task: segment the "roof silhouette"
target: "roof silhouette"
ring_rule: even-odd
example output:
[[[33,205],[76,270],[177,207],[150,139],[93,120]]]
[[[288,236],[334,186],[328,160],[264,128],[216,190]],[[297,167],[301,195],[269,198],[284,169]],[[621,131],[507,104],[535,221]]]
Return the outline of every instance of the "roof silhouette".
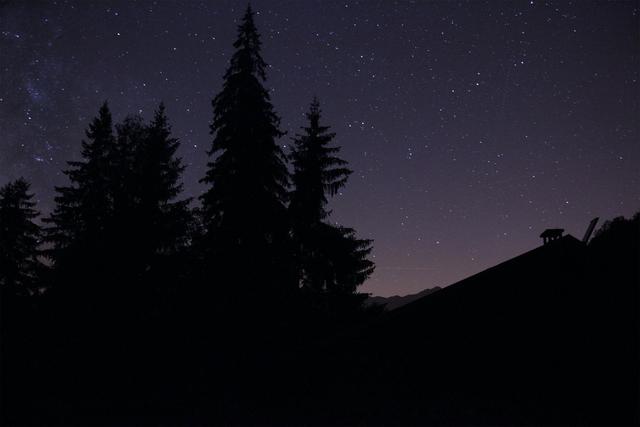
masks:
[[[329,347],[317,357],[336,370],[332,390],[363,384],[359,392],[346,392],[334,399],[350,402],[344,412],[363,414],[381,425],[458,425],[571,424],[575,425],[624,424],[637,418],[637,406],[630,401],[637,397],[637,342],[633,341],[633,311],[625,307],[633,305],[633,292],[627,285],[628,278],[612,280],[613,270],[585,244],[571,235],[565,235],[392,311],[381,321],[341,337],[338,354]],[[365,389],[367,398],[354,398]],[[349,370],[339,370],[340,366],[348,366]]]
[[[437,298],[447,298],[449,294],[454,294],[466,290],[470,287],[480,284],[484,286],[495,286],[497,292],[501,286],[495,284],[511,279],[515,279],[519,277],[509,277],[527,273],[530,280],[542,273],[545,277],[549,272],[568,269],[583,256],[586,245],[572,235],[568,234],[558,239],[517,256],[473,275],[446,287],[439,291]],[[428,297],[432,301],[436,294],[427,296],[397,309],[398,310],[418,310]]]

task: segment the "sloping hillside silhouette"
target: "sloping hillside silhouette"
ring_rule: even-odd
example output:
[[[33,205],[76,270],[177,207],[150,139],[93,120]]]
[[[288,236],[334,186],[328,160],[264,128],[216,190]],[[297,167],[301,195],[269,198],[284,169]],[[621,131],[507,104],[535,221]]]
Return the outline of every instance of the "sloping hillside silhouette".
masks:
[[[313,350],[318,365],[327,367],[305,381],[311,384],[323,384],[324,388],[312,398],[308,396],[296,403],[314,402],[303,411],[321,423],[400,425],[413,424],[515,424],[632,425],[638,423],[638,270],[640,230],[637,216],[625,226],[614,227],[588,246],[568,235],[482,272],[391,312],[373,325],[344,334],[337,342],[324,343]]]

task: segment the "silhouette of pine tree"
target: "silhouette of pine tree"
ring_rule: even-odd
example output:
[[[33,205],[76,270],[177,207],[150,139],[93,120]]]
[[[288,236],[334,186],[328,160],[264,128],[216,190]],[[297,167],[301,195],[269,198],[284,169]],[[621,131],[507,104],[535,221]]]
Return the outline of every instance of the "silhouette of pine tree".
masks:
[[[147,139],[143,141],[136,153],[139,175],[140,214],[144,222],[144,238],[150,246],[150,252],[156,255],[167,255],[175,253],[186,244],[187,228],[190,220],[188,206],[190,199],[176,200],[182,191],[183,186],[180,180],[185,167],[180,158],[175,155],[179,145],[179,141],[171,135],[171,129],[165,110],[165,105],[161,103],[155,113],[153,121],[148,127]]]
[[[304,132],[294,138],[294,148],[291,155],[294,169],[292,180],[295,187],[292,193],[289,209],[292,217],[293,231],[297,249],[298,273],[299,285],[304,289],[340,296],[351,300],[350,296],[355,296],[356,289],[373,271],[375,265],[367,258],[371,250],[371,241],[357,238],[353,229],[329,224],[325,222],[330,213],[326,208],[328,197],[334,196],[345,184],[352,171],[347,168],[347,162],[336,156],[341,147],[329,146],[336,134],[329,132],[329,127],[320,124],[321,112],[317,98],[314,98],[307,114],[308,126],[302,128]],[[353,300],[357,304],[363,300],[359,297]]]
[[[128,283],[131,291],[137,290],[140,301],[158,296],[157,291],[166,291],[167,286],[174,285],[183,268],[179,259],[187,243],[187,230],[190,224],[189,199],[177,200],[182,190],[181,177],[184,167],[176,153],[179,146],[178,140],[172,136],[164,105],[160,104],[154,115],[153,121],[147,126],[139,116],[130,116],[117,126],[117,143],[114,152],[113,164],[118,173],[114,188],[114,215],[110,227],[112,231],[112,244],[119,254],[118,261],[122,283]]]
[[[36,288],[45,268],[39,258],[42,252],[39,248],[41,239],[41,227],[33,221],[39,214],[34,208],[36,204],[32,199],[34,194],[29,194],[30,184],[21,178],[0,188],[0,286],[4,295],[31,295],[37,292]]]
[[[149,132],[140,115],[127,115],[123,121],[115,126],[116,130],[115,144],[109,153],[108,162],[111,172],[108,191],[112,204],[111,211],[104,224],[106,233],[102,240],[102,244],[109,255],[110,270],[103,276],[110,281],[109,290],[102,296],[102,300],[116,298],[108,304],[118,304],[120,309],[126,312],[127,317],[137,310],[142,312],[141,307],[135,308],[142,300],[145,292],[142,288],[141,278],[150,260],[146,229],[140,207],[141,189],[141,172],[137,154],[148,138]],[[128,298],[119,298],[126,293]]]
[[[206,263],[225,284],[225,289],[234,288],[232,293],[242,290],[250,293],[273,294],[287,293],[294,286],[288,273],[288,222],[285,204],[289,179],[285,155],[275,140],[284,134],[279,128],[280,119],[274,111],[268,91],[264,86],[266,64],[260,53],[261,43],[253,18],[253,11],[248,7],[239,27],[234,53],[224,77],[223,89],[212,101],[214,113],[211,129],[214,139],[209,155],[213,157],[202,181],[210,187],[201,197],[205,238]]]
[[[106,226],[113,209],[110,187],[113,170],[110,163],[114,142],[111,113],[106,102],[100,108],[98,116],[94,118],[86,133],[86,140],[82,141],[81,161],[68,161],[69,169],[62,172],[69,178],[70,184],[62,187],[56,187],[55,208],[50,217],[43,220],[50,226],[45,230],[47,241],[53,246],[48,252],[53,261],[58,281],[70,284],[77,280],[98,279],[107,270],[109,254],[104,244],[107,234]]]
[[[295,189],[292,194],[290,208],[299,226],[306,224],[315,224],[325,219],[330,213],[325,208],[328,202],[327,198],[335,195],[346,183],[348,178],[352,171],[346,167],[347,162],[335,156],[340,151],[340,147],[330,147],[329,143],[334,139],[335,133],[328,132],[329,127],[320,125],[321,112],[318,99],[314,97],[309,111],[306,115],[310,125],[302,128],[305,134],[294,137],[295,148],[291,155],[293,161],[294,171],[292,178]]]

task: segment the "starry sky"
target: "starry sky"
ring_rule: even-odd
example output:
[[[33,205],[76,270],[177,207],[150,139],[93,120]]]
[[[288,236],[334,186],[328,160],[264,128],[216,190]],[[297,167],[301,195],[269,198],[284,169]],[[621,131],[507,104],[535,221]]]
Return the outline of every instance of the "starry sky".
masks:
[[[304,123],[304,113],[314,93],[320,98],[326,123],[337,133],[336,141],[354,171],[346,188],[332,202],[333,220],[356,228],[361,236],[374,239],[374,258],[378,269],[361,290],[378,295],[406,294],[453,282],[541,244],[538,234],[547,227],[561,227],[580,239],[590,220],[631,214],[640,208],[640,110],[639,105],[640,5],[638,1],[598,2],[582,1],[351,1],[253,0],[256,23],[262,35],[264,59],[269,63],[267,87],[289,137]],[[180,153],[188,167],[184,177],[186,196],[198,196],[210,142],[211,99],[219,90],[246,1],[0,1],[0,3],[0,184],[23,175],[32,182],[43,213],[51,210],[54,185],[66,183],[61,171],[67,160],[78,158],[83,131],[103,101],[108,99],[116,120],[135,112],[148,119],[162,99],[181,145]],[[290,145],[288,135],[280,143]]]

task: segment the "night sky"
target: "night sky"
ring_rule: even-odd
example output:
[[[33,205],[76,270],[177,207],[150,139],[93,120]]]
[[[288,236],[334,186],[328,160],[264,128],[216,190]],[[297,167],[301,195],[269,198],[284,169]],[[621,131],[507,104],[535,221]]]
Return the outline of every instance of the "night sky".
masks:
[[[331,125],[354,172],[345,190],[332,202],[334,220],[357,229],[360,236],[374,239],[376,272],[361,290],[378,295],[409,294],[432,286],[444,286],[541,244],[538,234],[547,227],[561,227],[580,239],[592,217],[611,218],[640,210],[639,71],[640,41],[639,2],[554,2],[302,1],[252,1],[269,68],[267,84],[284,129],[292,136],[304,122],[303,114],[315,93],[321,100],[325,123]],[[67,160],[77,158],[84,130],[104,99],[109,101],[116,120],[135,112],[148,119],[159,102],[164,99],[187,169],[184,179],[187,196],[198,196],[210,142],[211,99],[220,89],[245,1],[1,1],[0,9],[0,185],[20,176],[30,179],[44,213],[51,209],[54,185],[67,183],[61,172]],[[280,141],[289,146],[289,136]]]

